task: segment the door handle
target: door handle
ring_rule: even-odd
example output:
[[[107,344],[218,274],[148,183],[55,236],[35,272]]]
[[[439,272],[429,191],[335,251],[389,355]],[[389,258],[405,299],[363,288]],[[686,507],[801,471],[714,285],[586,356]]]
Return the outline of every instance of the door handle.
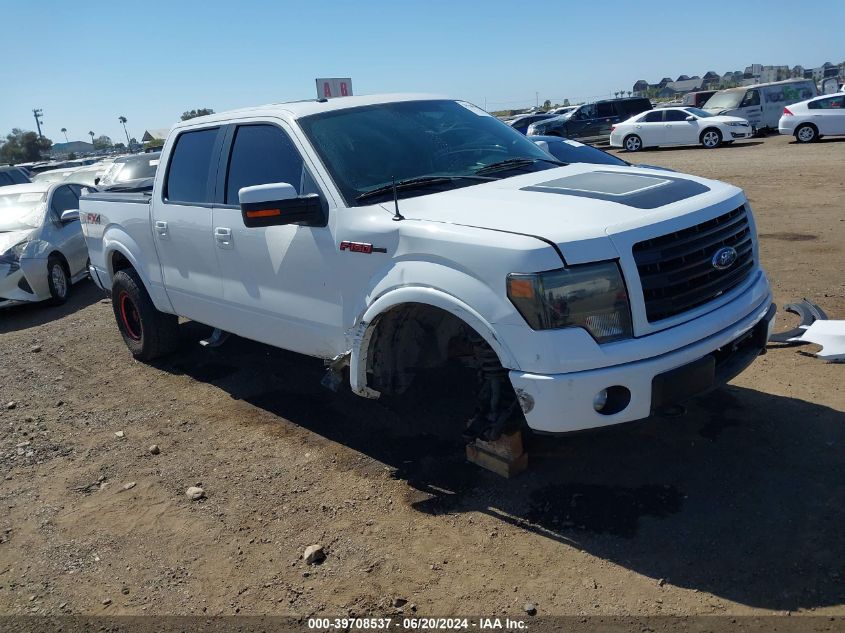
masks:
[[[167,228],[168,226],[166,221],[155,221],[155,229],[157,233],[161,236],[167,236]]]
[[[222,246],[227,246],[231,244],[232,232],[230,228],[222,227],[216,227],[214,230],[214,236],[216,241]]]

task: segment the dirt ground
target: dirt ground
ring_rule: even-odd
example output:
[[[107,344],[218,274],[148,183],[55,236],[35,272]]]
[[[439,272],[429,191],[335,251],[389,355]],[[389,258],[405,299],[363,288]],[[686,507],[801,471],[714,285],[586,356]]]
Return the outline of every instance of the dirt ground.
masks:
[[[845,613],[845,366],[825,363],[801,348],[774,347],[728,387],[692,405],[685,417],[653,419],[603,432],[530,440],[530,471],[508,482],[466,463],[459,438],[420,415],[400,419],[383,405],[321,388],[322,363],[237,339],[214,351],[196,345],[206,330],[186,323],[184,350],[155,366],[133,362],[115,327],[111,307],[87,280],[64,307],[22,306],[0,313],[0,403],[17,403],[0,411],[0,614],[391,614],[395,597],[406,600],[404,614],[524,615],[525,602],[535,603],[539,614],[652,614]],[[650,151],[624,158],[725,180],[745,188],[756,213],[763,259],[779,305],[808,296],[835,318],[845,317],[845,140],[799,146],[779,136],[707,151],[699,148]],[[309,567],[300,559],[306,545],[323,544],[326,562]],[[200,483],[208,498],[191,502],[184,490]]]

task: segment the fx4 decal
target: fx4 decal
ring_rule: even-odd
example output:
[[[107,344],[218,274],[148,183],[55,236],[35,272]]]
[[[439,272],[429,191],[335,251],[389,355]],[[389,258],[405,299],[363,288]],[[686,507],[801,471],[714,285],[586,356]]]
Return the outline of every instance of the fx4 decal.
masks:
[[[366,254],[379,253],[386,253],[388,249],[380,247],[376,247],[369,243],[345,241],[342,241],[339,246],[339,250]]]

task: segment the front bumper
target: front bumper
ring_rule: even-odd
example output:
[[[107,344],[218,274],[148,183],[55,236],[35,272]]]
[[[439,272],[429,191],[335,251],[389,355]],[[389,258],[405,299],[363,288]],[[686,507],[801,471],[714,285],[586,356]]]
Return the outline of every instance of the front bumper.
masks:
[[[599,369],[561,374],[536,374],[511,370],[510,378],[521,403],[529,427],[539,432],[562,433],[612,425],[646,418],[657,408],[686,400],[727,382],[747,367],[764,349],[774,322],[775,307],[769,295],[765,301],[735,324],[699,341],[660,356]],[[610,387],[618,387],[628,391],[629,400],[617,413],[606,414],[597,412],[593,404],[596,394]]]
[[[0,308],[25,303],[41,301],[50,297],[47,279],[47,267],[46,260],[36,259],[23,259],[17,265],[0,264]]]
[[[731,139],[740,139],[749,138],[753,135],[750,129],[746,131],[742,131],[738,132],[734,131],[731,131]]]

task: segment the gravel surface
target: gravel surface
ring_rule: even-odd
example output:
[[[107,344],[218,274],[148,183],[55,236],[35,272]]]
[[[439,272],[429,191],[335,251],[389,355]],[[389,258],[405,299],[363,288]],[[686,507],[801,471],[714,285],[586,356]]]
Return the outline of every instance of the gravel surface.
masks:
[[[0,312],[0,612],[114,614],[474,614],[478,615],[575,614],[845,613],[845,365],[828,364],[808,354],[813,348],[772,348],[731,385],[691,405],[684,418],[657,418],[611,430],[559,438],[531,438],[529,471],[509,482],[466,463],[456,429],[422,413],[399,418],[382,404],[321,388],[322,363],[236,338],[212,351],[195,344],[208,330],[187,322],[182,351],[152,366],[133,361],[119,337],[110,306],[87,280],[64,307],[24,306]],[[745,188],[757,216],[762,255],[779,305],[808,296],[835,317],[845,318],[845,140],[799,146],[779,136],[707,151],[699,148],[650,151],[624,158],[730,181]],[[325,558],[306,562],[304,552],[317,543]],[[781,315],[779,328],[793,325]]]

